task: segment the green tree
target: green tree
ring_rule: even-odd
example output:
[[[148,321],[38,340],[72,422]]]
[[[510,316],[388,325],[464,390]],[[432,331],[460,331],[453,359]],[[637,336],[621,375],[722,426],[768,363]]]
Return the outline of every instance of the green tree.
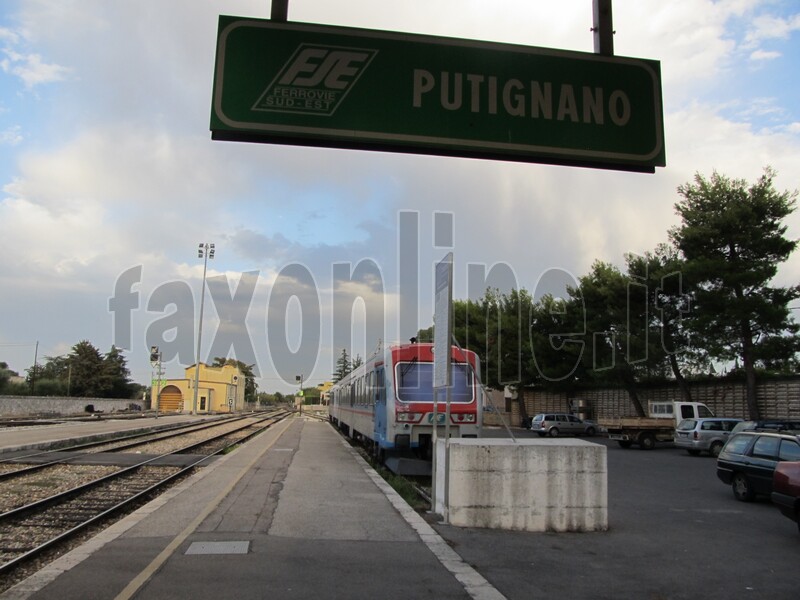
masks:
[[[0,393],[6,388],[13,373],[9,368],[7,362],[0,362]]]
[[[586,318],[583,301],[576,289],[570,298],[556,298],[551,295],[545,295],[533,306],[529,339],[532,352],[530,369],[541,383],[551,389],[566,391],[573,389],[578,381],[585,380],[586,376],[583,355],[587,352],[586,331]],[[591,343],[587,349],[591,353]]]
[[[358,354],[352,359],[351,366],[351,370],[354,370],[364,364],[364,361],[362,357]]]
[[[68,355],[61,356],[45,356],[42,364],[35,365],[26,370],[26,382],[33,394],[40,396],[61,396],[68,395],[70,368]]]
[[[346,350],[344,347],[338,359],[337,359],[335,371],[332,376],[334,384],[346,376],[352,370],[350,358]]]
[[[131,398],[135,390],[130,377],[130,372],[127,366],[125,357],[120,349],[113,345],[103,359],[103,368],[102,373],[103,385],[106,391],[105,396],[112,398]]]
[[[785,237],[787,227],[782,221],[794,211],[797,192],[777,192],[773,186],[775,172],[768,167],[753,185],[741,179],[731,179],[714,172],[709,180],[697,173],[693,182],[677,188],[683,199],[674,206],[683,222],[670,231],[671,238],[685,259],[685,272],[693,288],[695,304],[692,308],[691,326],[699,344],[714,358],[727,360],[740,359],[745,373],[747,406],[752,419],[760,418],[756,398],[756,367],[792,359],[797,349],[797,324],[790,318],[788,303],[800,296],[799,287],[778,287],[769,285],[777,272],[777,266],[788,259],[798,243]]]
[[[61,356],[48,356],[44,357],[44,364],[37,367],[37,379],[49,379],[58,380],[66,382],[69,377],[69,355],[63,355]]]
[[[241,371],[245,378],[245,401],[255,403],[258,396],[258,385],[255,379],[254,365],[248,365],[241,361],[229,358],[221,357],[215,357],[211,366],[217,368],[227,365],[231,365],[236,367]]]
[[[583,353],[583,371],[596,382],[619,384],[626,390],[638,416],[645,416],[644,408],[639,398],[637,381],[646,367],[650,350],[648,330],[646,298],[637,298],[636,290],[630,287],[630,278],[613,265],[596,260],[589,274],[579,278],[579,288],[569,290],[574,303],[582,302],[585,309],[587,351]]]
[[[104,365],[104,360],[99,350],[86,339],[74,345],[69,356],[69,362],[71,366],[71,395],[81,397],[103,397],[109,388],[106,378],[102,376]]]
[[[646,252],[642,255],[626,254],[627,271],[632,285],[643,287],[647,295],[649,333],[652,337],[649,346],[649,365],[659,370],[667,366],[670,374],[678,385],[685,400],[692,401],[692,395],[685,374],[697,372],[702,368],[706,373],[711,366],[707,353],[701,348],[693,346],[688,326],[688,316],[692,301],[691,290],[684,283],[684,262],[676,247],[666,244],[659,244],[653,252]]]

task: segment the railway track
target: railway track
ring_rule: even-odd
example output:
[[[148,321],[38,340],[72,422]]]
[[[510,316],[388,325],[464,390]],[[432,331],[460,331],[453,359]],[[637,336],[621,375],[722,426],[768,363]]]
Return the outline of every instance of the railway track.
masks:
[[[81,451],[94,453],[131,450],[136,448],[140,448],[157,441],[173,440],[179,437],[220,427],[253,417],[249,415],[223,419],[197,424],[182,424],[161,430],[125,435],[112,439],[99,440],[46,451],[39,451],[20,456],[16,456],[0,460],[0,482],[23,477],[56,465],[68,464],[76,457],[63,457],[64,453]],[[36,464],[27,464],[32,460],[36,460]],[[272,415],[272,412],[264,414]]]
[[[189,444],[170,452],[143,460],[137,464],[116,471],[70,489],[24,505],[0,514],[0,575],[4,579],[12,576],[14,572],[56,546],[65,543],[90,527],[103,523],[110,523],[111,518],[190,473],[209,458],[245,441],[292,413],[280,412],[253,418],[231,431],[227,431],[211,439]],[[155,467],[153,463],[169,455],[190,452],[194,454],[205,453],[184,467]]]

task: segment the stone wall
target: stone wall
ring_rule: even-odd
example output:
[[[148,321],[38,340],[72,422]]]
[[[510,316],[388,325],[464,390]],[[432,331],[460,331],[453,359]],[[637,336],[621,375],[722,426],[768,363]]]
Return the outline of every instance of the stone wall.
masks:
[[[0,416],[5,418],[14,417],[35,416],[46,417],[69,416],[88,414],[87,407],[92,406],[94,411],[101,411],[105,413],[140,411],[147,406],[140,400],[62,397],[12,396],[0,396]]]

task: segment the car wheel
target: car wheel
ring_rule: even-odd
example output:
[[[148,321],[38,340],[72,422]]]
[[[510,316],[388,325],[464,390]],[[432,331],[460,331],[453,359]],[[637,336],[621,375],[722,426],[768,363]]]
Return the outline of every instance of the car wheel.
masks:
[[[596,430],[592,427],[590,427],[586,429],[585,434],[590,437],[594,436],[596,434]]]
[[[687,449],[687,451],[690,455],[694,456],[698,456],[700,453],[700,451],[695,449]]]
[[[558,437],[559,433],[559,432],[558,428],[554,427],[550,429],[549,434],[552,437]]]
[[[710,446],[709,450],[709,454],[713,457],[718,457],[722,449],[723,445],[721,442],[715,442]]]
[[[755,495],[748,479],[744,474],[737,473],[733,476],[732,483],[732,488],[735,498],[740,501],[749,502],[753,500]]]
[[[640,437],[639,442],[641,449],[646,450],[650,450],[654,449],[656,444],[655,439],[651,434],[645,434]]]

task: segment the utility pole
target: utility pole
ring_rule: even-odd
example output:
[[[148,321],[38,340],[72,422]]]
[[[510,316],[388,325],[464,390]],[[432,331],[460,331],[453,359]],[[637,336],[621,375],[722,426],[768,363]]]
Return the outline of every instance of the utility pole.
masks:
[[[156,393],[154,398],[155,402],[155,418],[157,419],[159,415],[160,400],[161,382],[163,374],[162,365],[162,354],[158,346],[151,346],[150,353],[150,359],[151,365],[155,370],[155,375],[157,379],[156,388]],[[152,387],[153,383],[151,379],[151,398],[153,397],[152,392]]]
[[[303,393],[304,395],[303,388],[303,374],[299,374],[301,375],[296,376],[296,381],[299,382],[299,391],[298,395],[301,399],[299,405],[299,413],[302,414],[303,410],[303,404],[304,400]]]
[[[35,391],[35,385],[37,368],[38,358],[38,347],[39,343],[37,339],[35,346],[35,351],[34,362],[32,370],[31,379],[31,394],[34,395]]]

